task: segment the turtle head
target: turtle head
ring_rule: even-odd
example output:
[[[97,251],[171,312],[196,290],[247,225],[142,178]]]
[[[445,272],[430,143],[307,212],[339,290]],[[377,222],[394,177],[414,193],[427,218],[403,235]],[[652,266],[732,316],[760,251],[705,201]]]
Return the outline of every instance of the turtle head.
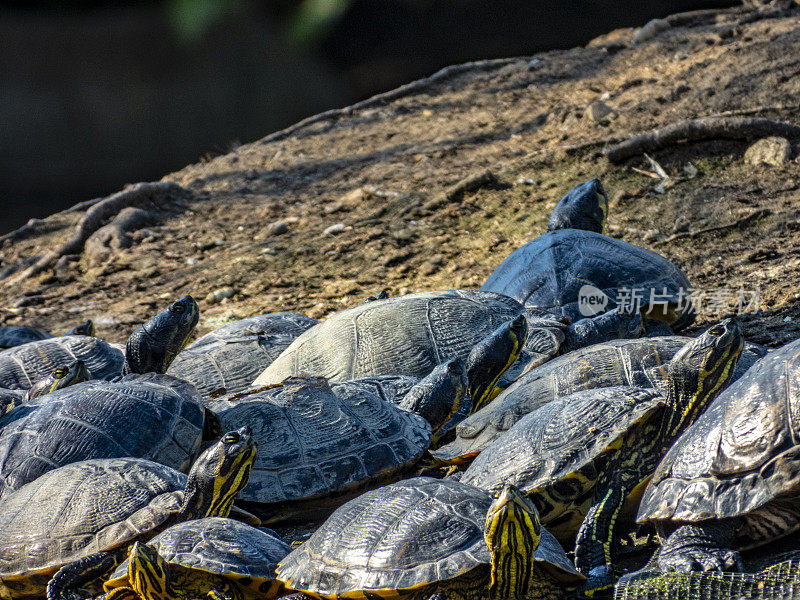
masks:
[[[125,363],[123,374],[134,373],[164,373],[180,350],[188,343],[191,334],[199,320],[199,309],[192,296],[186,295],[136,329],[127,342]]]
[[[479,410],[491,400],[496,385],[500,377],[516,360],[523,349],[528,332],[527,320],[524,315],[520,315],[513,320],[505,323],[477,344],[470,353],[466,361],[467,377],[473,412]]]
[[[95,329],[94,324],[92,320],[87,320],[65,333],[64,335],[82,335],[91,337],[95,335]]]
[[[578,229],[602,233],[604,229],[604,223],[608,213],[608,201],[604,190],[599,180],[596,178],[576,186],[565,196],[561,199],[551,214],[547,228],[547,232],[567,228]]]
[[[484,539],[491,553],[491,578],[489,594],[490,598],[521,600],[527,597],[534,571],[534,554],[541,538],[541,525],[537,508],[513,485],[507,485],[489,507],[484,528]]]
[[[166,600],[170,595],[170,572],[168,563],[160,556],[155,548],[149,545],[136,541],[130,551],[128,569],[128,575],[129,585],[138,595],[141,600]]]
[[[227,517],[237,494],[247,485],[252,467],[256,457],[257,443],[253,440],[250,428],[247,426],[224,434],[219,441],[204,451],[194,463],[189,473],[184,494],[184,498],[179,517],[180,521],[206,517]]]
[[[742,333],[736,320],[728,318],[711,327],[698,337],[689,342],[674,355],[668,366],[668,405],[674,409],[670,434],[676,436],[693,422],[728,383],[732,376],[742,351],[744,342]]]
[[[47,377],[35,383],[27,392],[23,402],[51,393],[74,384],[90,380],[92,378],[91,374],[83,361],[78,360],[65,367],[60,367],[56,369]]]
[[[455,414],[460,411],[467,395],[468,384],[465,365],[461,359],[455,358],[434,368],[431,373],[414,386],[403,398],[399,404],[400,407],[420,415],[430,423],[433,434],[432,445],[436,444],[443,426],[448,423]]]

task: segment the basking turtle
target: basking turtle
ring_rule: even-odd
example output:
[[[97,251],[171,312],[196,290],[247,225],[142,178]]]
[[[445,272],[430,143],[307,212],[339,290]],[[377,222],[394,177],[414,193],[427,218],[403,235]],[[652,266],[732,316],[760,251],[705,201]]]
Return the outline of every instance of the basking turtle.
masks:
[[[292,550],[285,542],[270,534],[230,518],[209,517],[176,524],[151,539],[146,545],[140,544],[132,550],[129,559],[122,563],[103,585],[107,593],[120,588],[132,588],[141,599],[151,598],[150,589],[140,587],[150,585],[150,579],[143,573],[159,573],[160,594],[170,598],[192,600],[206,597],[207,592],[213,591],[231,600],[251,600],[275,598],[282,590],[282,584],[275,579],[275,567]]]
[[[798,415],[800,360],[800,339],[770,353],[750,368],[746,374],[722,393],[707,410],[676,442],[658,466],[640,504],[638,519],[677,528],[664,542],[657,561],[661,569],[667,571],[715,570],[738,570],[740,564],[737,550],[755,547],[800,529],[800,482],[798,464],[800,453],[800,422]]]
[[[165,374],[128,374],[115,382],[91,380],[28,401],[0,419],[0,499],[51,470],[70,463],[91,459],[125,457],[145,458],[182,471],[187,471],[199,453],[204,429],[204,410],[201,398],[191,384]]]
[[[677,331],[693,322],[695,314],[687,298],[690,285],[684,273],[670,261],[654,252],[602,234],[602,225],[607,212],[607,202],[604,190],[596,178],[573,188],[558,204],[551,215],[547,232],[518,249],[505,259],[481,287],[482,291],[498,292],[514,298],[528,307],[537,307],[561,313],[574,320],[596,313],[592,305],[579,306],[581,296],[586,299],[597,298],[597,308],[645,309],[649,318],[667,321]]]
[[[53,338],[53,335],[45,331],[33,327],[25,326],[5,326],[0,328],[0,349],[4,349],[13,347],[34,341]],[[63,335],[77,335],[94,336],[94,323],[88,319]]]
[[[540,524],[536,508],[513,487],[506,488],[494,502],[488,492],[453,481],[421,477],[402,481],[365,493],[342,506],[304,543],[278,565],[277,576],[289,588],[323,599],[364,598],[402,598],[426,600],[432,597],[462,598],[466,600],[513,600],[566,598],[565,588],[577,586],[584,579],[572,566],[557,541]]]
[[[524,313],[528,322],[528,336],[525,342],[525,360],[537,365],[557,354],[563,344],[571,349],[597,340],[598,330],[608,335],[605,339],[620,336],[621,331],[629,332],[630,315],[613,315],[604,319],[601,326],[593,328],[568,324],[542,311],[526,311],[520,303],[500,294],[470,290],[451,290],[414,294],[370,302],[336,313],[299,336],[252,384],[257,386],[279,383],[286,377],[300,375],[322,376],[332,380],[349,380],[367,376],[388,374],[422,377],[428,374],[435,365],[454,358],[465,360],[474,346],[508,320]],[[633,319],[637,326],[633,328],[637,333],[640,320]]]
[[[614,386],[631,386],[653,388],[667,392],[667,364],[692,338],[679,336],[615,340],[593,345],[559,357],[526,373],[505,389],[487,406],[463,420],[456,429],[456,437],[453,442],[438,449],[434,454],[440,460],[458,462],[472,458],[507,431],[523,417],[553,400],[582,390]],[[734,381],[767,352],[762,347],[747,343],[733,374]]]
[[[49,375],[54,370],[75,360],[81,360],[95,379],[110,379],[121,374],[158,372],[163,373],[187,341],[199,318],[198,306],[192,297],[187,295],[180,299],[136,329],[129,337],[124,354],[106,342],[97,338],[81,335],[71,335],[36,341],[0,351],[0,387],[10,389],[29,389],[37,381]]]
[[[27,390],[18,390],[0,389],[0,417],[13,408],[41,396],[77,383],[89,380],[91,376],[83,361],[76,361],[65,367],[60,367],[56,369],[48,376],[40,380]]]
[[[166,372],[194,384],[205,400],[221,393],[236,393],[247,389],[253,380],[285,349],[302,333],[317,323],[315,319],[293,312],[279,312],[248,318],[230,323],[203,336],[180,352]]]
[[[131,458],[99,459],[70,464],[48,472],[0,501],[0,598],[42,598],[51,576],[62,567],[49,586],[51,595],[56,596],[71,589],[84,586],[108,574],[124,557],[135,540],[146,541],[162,530],[180,521],[212,516],[227,516],[237,493],[246,483],[257,450],[248,430],[227,433],[197,459],[188,476],[168,467],[147,460]]]
[[[575,554],[577,568],[590,578],[589,589],[606,587],[614,582],[611,567],[614,524],[627,499],[635,504],[641,490],[672,443],[698,416],[728,383],[742,349],[742,335],[735,321],[728,319],[712,327],[681,349],[667,365],[666,394],[656,389],[620,386],[581,391],[556,399],[526,416],[476,457],[459,481],[496,492],[509,482],[528,494],[540,512],[542,520],[561,541],[571,542],[576,532]]]

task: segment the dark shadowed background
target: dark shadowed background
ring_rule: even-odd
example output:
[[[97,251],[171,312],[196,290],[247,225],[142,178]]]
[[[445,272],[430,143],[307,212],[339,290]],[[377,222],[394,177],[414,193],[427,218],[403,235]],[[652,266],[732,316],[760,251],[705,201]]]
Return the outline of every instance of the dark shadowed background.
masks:
[[[13,229],[32,217],[41,217],[86,199],[109,194],[128,182],[152,180],[206,156],[222,153],[323,110],[348,104],[431,73],[445,65],[479,59],[531,54],[543,50],[576,46],[612,29],[638,25],[674,12],[738,4],[731,0],[568,0],[176,0],[141,2],[53,2],[0,2],[0,234]]]

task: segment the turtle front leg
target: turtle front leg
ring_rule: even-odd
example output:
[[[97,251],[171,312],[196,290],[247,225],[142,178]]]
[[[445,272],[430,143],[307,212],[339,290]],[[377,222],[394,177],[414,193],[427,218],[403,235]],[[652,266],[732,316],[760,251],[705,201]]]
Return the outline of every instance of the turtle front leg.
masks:
[[[611,553],[613,546],[615,521],[623,505],[627,491],[618,479],[606,489],[600,500],[591,507],[583,521],[577,535],[575,549],[575,561],[577,570],[588,578],[581,589],[584,594],[590,596],[599,591],[613,586],[615,579]]]
[[[111,573],[118,563],[115,553],[101,552],[83,558],[61,568],[53,577],[47,585],[47,600],[70,600],[76,596],[74,590],[82,587]]]
[[[738,519],[724,519],[681,526],[670,535],[662,546],[658,560],[659,567],[664,571],[690,572],[695,571],[727,571],[738,572],[743,570],[740,555],[731,549],[740,523]]]

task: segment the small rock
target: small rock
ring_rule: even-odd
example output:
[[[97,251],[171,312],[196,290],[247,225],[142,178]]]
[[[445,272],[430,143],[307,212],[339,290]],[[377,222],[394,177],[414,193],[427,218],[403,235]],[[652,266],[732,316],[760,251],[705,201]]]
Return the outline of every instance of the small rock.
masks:
[[[233,297],[237,292],[236,290],[230,287],[226,287],[212,292],[206,296],[205,300],[210,304],[218,303],[224,299]]]
[[[529,178],[521,177],[519,177],[516,181],[517,184],[532,185],[534,184],[534,180]]]
[[[270,235],[281,235],[287,233],[289,229],[288,224],[284,221],[276,221],[271,223],[267,227],[267,233]]]
[[[684,215],[680,215],[675,221],[673,228],[673,232],[677,233],[684,232],[688,231],[690,227],[690,222],[688,218]]]
[[[197,259],[194,257],[189,257],[186,262],[187,262],[188,265],[193,265],[197,263]]]
[[[652,39],[662,32],[670,28],[671,27],[668,21],[664,19],[653,19],[638,30],[635,34],[632,40],[632,45],[637,45],[643,43]]]
[[[590,104],[586,109],[584,113],[584,118],[595,123],[599,123],[606,119],[614,112],[608,105],[601,101],[597,101]]]
[[[399,295],[405,295],[409,294],[409,288],[407,287],[401,287],[399,291]]]
[[[337,223],[326,228],[323,232],[324,235],[336,235],[345,231],[346,227],[343,223]]]
[[[331,214],[343,210],[345,206],[344,202],[340,201],[336,201],[324,207],[324,212],[327,214]]]
[[[787,139],[780,137],[767,137],[759,140],[749,147],[745,153],[744,158],[746,163],[751,165],[758,166],[765,164],[772,166],[779,167],[784,166],[791,156],[791,145]]]

